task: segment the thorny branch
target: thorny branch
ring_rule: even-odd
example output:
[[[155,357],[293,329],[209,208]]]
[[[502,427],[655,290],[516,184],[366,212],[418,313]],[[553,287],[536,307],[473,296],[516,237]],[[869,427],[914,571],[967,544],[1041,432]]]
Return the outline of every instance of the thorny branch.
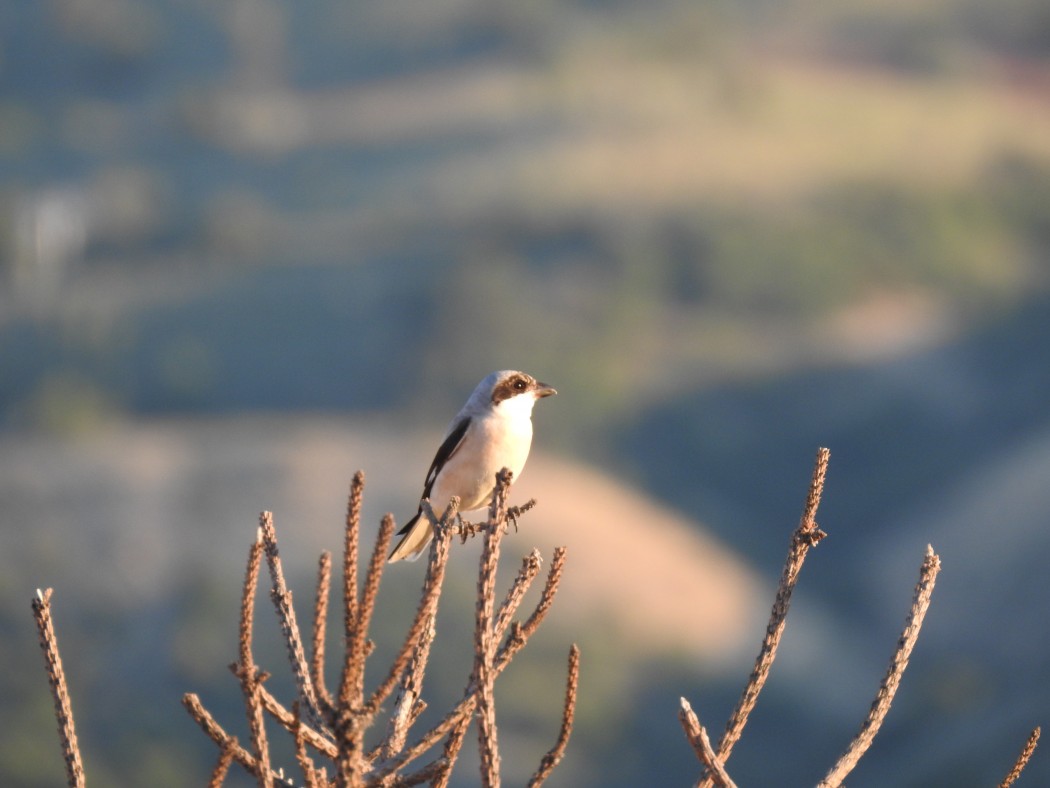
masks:
[[[73,714],[64,671],[52,620],[50,600],[54,589],[48,588],[42,592],[38,590],[32,602],[32,608],[38,631],[40,645],[43,650],[59,733],[69,786],[79,788],[85,786],[85,776],[75,729]]]
[[[1028,763],[1035,750],[1041,735],[1041,727],[1037,726],[1031,733],[1010,771],[1000,783],[999,788],[1009,788],[1018,778]]]
[[[708,770],[714,782],[721,788],[736,788],[736,784],[729,776],[713,749],[706,730],[700,723],[689,702],[683,696],[680,700],[680,707],[679,718],[687,737],[698,757]]]
[[[319,726],[323,724],[316,694],[305,655],[302,638],[296,619],[291,592],[287,587],[278,550],[276,532],[271,511],[260,514],[260,531],[272,582],[271,598],[277,610],[300,700],[304,702],[307,708],[307,714],[313,723]]]
[[[934,588],[935,582],[941,566],[939,557],[933,552],[932,546],[928,546],[915,591],[911,608],[899,641],[898,646],[861,729],[846,751],[820,784],[818,788],[837,788],[851,771],[870,746],[889,710],[918,637]]]
[[[496,574],[504,527],[495,527],[487,530],[480,559],[475,624],[475,655],[473,681],[478,685],[478,733],[482,783],[485,788],[498,788],[500,784],[500,759],[496,721],[494,690],[494,660],[496,648],[496,638],[493,623]],[[510,471],[503,469],[497,477],[497,491],[490,508],[490,522],[503,523],[506,512],[506,496],[511,479]]]
[[[816,513],[824,487],[829,456],[828,449],[820,448],[818,452],[802,517],[792,539],[763,643],[750,678],[716,751],[712,748],[706,732],[688,701],[682,697],[679,718],[687,738],[704,768],[697,786],[703,788],[716,785],[726,788],[735,785],[724,767],[733,746],[738,740],[766,680],[785,626],[791,595],[808,550],[827,535],[817,526]],[[892,660],[860,731],[839,760],[820,784],[820,788],[837,788],[868,749],[890,708],[922,626],[940,568],[940,559],[928,545],[914,594],[911,608]],[[1032,755],[1041,730],[1036,727],[1001,786],[1009,786],[1016,780]]]
[[[253,754],[257,763],[267,765],[270,761],[268,740],[265,727],[264,707],[261,698],[262,686],[267,677],[254,663],[251,646],[252,640],[255,595],[264,545],[261,529],[251,548],[243,590],[239,634],[240,661],[230,666],[232,671],[240,680],[246,708]],[[257,773],[260,788],[271,788],[272,780],[268,769],[260,769]]]
[[[560,762],[563,756],[573,727],[578,686],[580,651],[576,644],[572,644],[568,660],[568,673],[562,719],[559,735],[555,744],[543,758],[540,765],[529,783],[529,788],[538,788],[549,776],[553,770]]]
[[[817,525],[816,514],[822,496],[830,454],[827,448],[819,448],[817,453],[806,501],[799,524],[792,536],[788,554],[761,648],[748,682],[736,707],[728,722],[717,749],[718,761],[725,763],[739,738],[766,682],[784,630],[793,592],[804,561],[810,548],[819,543],[826,535]],[[705,776],[698,783],[699,788],[710,788],[712,780]]]

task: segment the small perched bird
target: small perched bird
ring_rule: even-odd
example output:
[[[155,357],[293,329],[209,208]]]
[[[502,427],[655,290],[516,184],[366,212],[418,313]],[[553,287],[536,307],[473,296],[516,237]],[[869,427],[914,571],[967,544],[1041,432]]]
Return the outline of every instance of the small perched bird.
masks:
[[[478,384],[462,409],[452,421],[427,473],[421,498],[429,500],[435,512],[440,514],[454,495],[460,498],[460,511],[472,511],[489,505],[494,494],[496,474],[505,466],[518,478],[529,455],[533,431],[531,416],[536,400],[558,393],[555,389],[520,371],[504,370],[491,373]],[[391,553],[389,561],[414,560],[423,552],[433,537],[433,526],[424,512],[422,502],[416,514],[398,534],[403,536]]]

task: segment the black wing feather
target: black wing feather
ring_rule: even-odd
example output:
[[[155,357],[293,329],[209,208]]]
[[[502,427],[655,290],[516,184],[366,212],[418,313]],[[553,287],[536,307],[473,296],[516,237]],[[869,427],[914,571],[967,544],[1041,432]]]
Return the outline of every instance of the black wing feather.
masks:
[[[471,421],[470,417],[465,417],[455,424],[437,451],[426,476],[423,491],[421,498],[429,498],[436,478],[441,469],[454,455],[461,445]],[[398,534],[407,533],[415,523],[422,510],[421,506],[419,511]]]

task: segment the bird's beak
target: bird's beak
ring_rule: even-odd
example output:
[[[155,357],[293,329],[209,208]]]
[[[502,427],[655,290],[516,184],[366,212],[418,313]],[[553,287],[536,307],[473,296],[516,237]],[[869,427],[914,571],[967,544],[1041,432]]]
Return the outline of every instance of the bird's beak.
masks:
[[[535,395],[537,399],[557,394],[556,389],[544,383],[536,381]]]

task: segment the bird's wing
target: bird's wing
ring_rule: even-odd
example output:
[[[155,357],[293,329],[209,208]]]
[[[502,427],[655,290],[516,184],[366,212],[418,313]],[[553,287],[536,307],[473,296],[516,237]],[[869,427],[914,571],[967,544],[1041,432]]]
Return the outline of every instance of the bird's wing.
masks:
[[[426,476],[422,498],[429,498],[436,478],[444,466],[455,454],[461,446],[472,420],[468,416],[461,419],[454,425],[441,445],[438,449]]]
[[[429,498],[436,479],[441,470],[459,449],[468,430],[471,420],[470,416],[465,416],[455,423],[443,442],[438,449],[429,469],[425,479],[423,492],[420,498]],[[398,534],[407,533],[415,523],[422,510],[421,506],[419,511]]]

